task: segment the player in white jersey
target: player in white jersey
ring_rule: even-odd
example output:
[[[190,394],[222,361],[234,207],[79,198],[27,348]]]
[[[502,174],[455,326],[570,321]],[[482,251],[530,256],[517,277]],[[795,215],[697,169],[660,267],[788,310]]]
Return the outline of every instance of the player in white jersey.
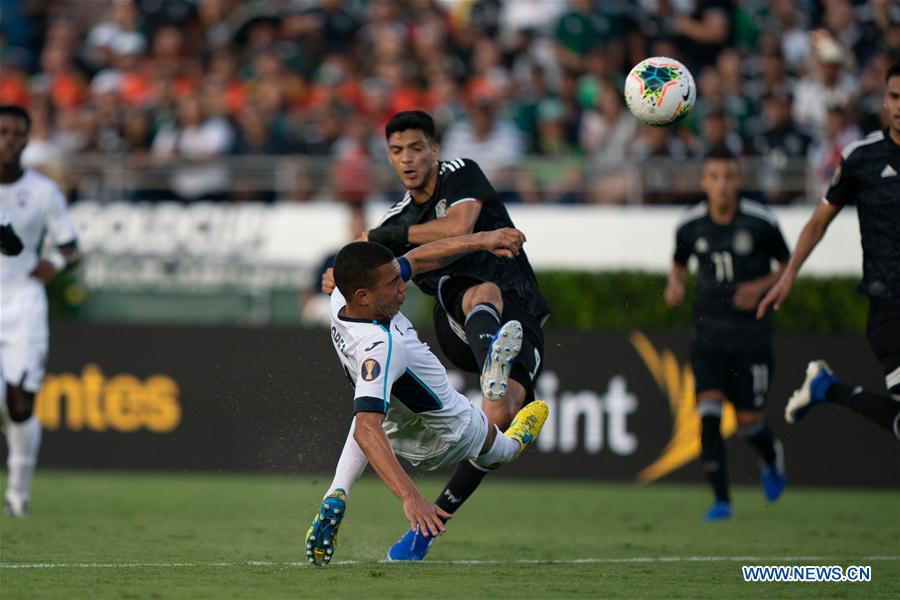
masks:
[[[429,470],[469,460],[488,470],[514,460],[537,436],[549,413],[546,403],[536,400],[521,409],[505,434],[489,423],[483,411],[451,386],[445,368],[418,336],[410,321],[399,311],[406,295],[406,283],[413,275],[441,267],[466,254],[485,250],[511,259],[518,254],[525,237],[518,230],[507,228],[440,240],[417,247],[397,260],[389,249],[374,242],[355,242],[344,247],[335,259],[334,276],[336,287],[331,296],[331,338],[345,372],[355,387],[353,421],[332,483],[307,534],[306,548],[309,562],[326,565],[332,557],[338,528],[344,515],[348,493],[369,462],[387,487],[400,499],[412,530],[421,532],[426,544],[442,531],[451,515],[424,498],[401,466],[396,456]],[[513,361],[514,352],[504,359]]]
[[[43,379],[49,339],[46,286],[61,270],[80,260],[74,229],[68,215],[64,196],[53,181],[35,171],[22,169],[20,158],[27,143],[30,126],[30,117],[20,106],[0,106],[0,211],[9,221],[21,240],[22,251],[14,256],[0,255],[0,396],[6,408],[6,433],[9,452],[7,461],[9,473],[5,495],[5,512],[15,516],[24,516],[27,512],[32,477],[36,463],[41,435],[40,425],[34,413],[34,401]],[[60,253],[51,260],[40,259],[43,237],[49,232]]]

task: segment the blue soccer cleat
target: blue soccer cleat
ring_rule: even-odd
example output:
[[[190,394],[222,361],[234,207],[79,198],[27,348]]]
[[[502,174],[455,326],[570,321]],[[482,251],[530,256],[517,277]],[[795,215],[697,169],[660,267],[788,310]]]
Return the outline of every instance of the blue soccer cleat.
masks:
[[[388,561],[420,561],[424,559],[430,547],[434,540],[434,536],[426,536],[415,530],[410,529],[388,550],[387,557]]]
[[[780,441],[775,441],[776,458],[772,465],[760,464],[761,472],[761,485],[765,499],[769,502],[773,502],[777,500],[782,493],[786,485],[786,477],[784,465],[783,451]]]
[[[518,355],[521,350],[523,339],[523,329],[521,323],[516,320],[505,322],[494,336],[485,361],[480,378],[480,382],[483,395],[490,400],[499,400],[505,397],[508,387],[508,380],[511,370],[513,361]]]
[[[730,502],[726,501],[716,501],[704,515],[703,520],[707,522],[711,522],[727,520],[731,518],[733,514]]]
[[[815,406],[826,402],[825,395],[828,388],[837,380],[827,363],[822,359],[809,362],[806,373],[806,377],[801,387],[794,392],[788,401],[785,410],[785,419],[787,423],[792,424],[801,419]]]
[[[338,531],[346,510],[346,492],[342,489],[338,489],[324,499],[306,535],[306,551],[308,562],[319,565],[327,565],[332,558],[336,543]]]

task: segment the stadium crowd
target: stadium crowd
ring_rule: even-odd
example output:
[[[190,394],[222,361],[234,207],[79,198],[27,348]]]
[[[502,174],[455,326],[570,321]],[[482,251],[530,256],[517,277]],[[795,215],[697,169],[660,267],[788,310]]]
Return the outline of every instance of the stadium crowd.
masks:
[[[619,203],[627,200],[631,165],[656,157],[697,158],[711,147],[724,145],[740,156],[760,156],[767,201],[782,203],[797,199],[778,184],[792,158],[802,161],[826,183],[845,144],[878,127],[884,70],[900,56],[900,3],[893,0],[418,0],[3,0],[1,102],[27,106],[34,126],[24,160],[61,178],[75,201],[85,189],[66,177],[69,165],[88,156],[126,161],[131,168],[166,168],[166,189],[132,189],[132,199],[274,200],[277,192],[244,185],[221,159],[303,155],[295,163],[328,166],[306,169],[308,183],[294,199],[308,199],[324,186],[338,199],[359,204],[371,190],[389,190],[394,184],[375,167],[383,164],[383,125],[394,112],[414,108],[429,110],[439,124],[443,158],[464,156],[477,160],[506,201]],[[642,127],[625,109],[621,93],[625,75],[636,62],[653,54],[677,57],[694,72],[699,102],[688,120],[675,128]],[[672,195],[646,195],[646,202],[671,202]]]

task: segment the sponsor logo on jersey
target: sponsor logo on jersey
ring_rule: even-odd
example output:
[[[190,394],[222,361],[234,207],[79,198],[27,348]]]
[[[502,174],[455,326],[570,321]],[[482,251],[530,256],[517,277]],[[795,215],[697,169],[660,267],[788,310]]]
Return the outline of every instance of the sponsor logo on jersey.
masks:
[[[696,253],[705,253],[709,252],[710,247],[707,241],[704,237],[700,237],[695,241],[694,249]]]
[[[361,375],[365,381],[372,381],[378,377],[381,371],[380,365],[378,361],[370,358],[363,361],[361,367]]]
[[[437,218],[443,218],[447,213],[447,199],[440,199],[435,208],[435,213]]]
[[[753,239],[751,234],[747,230],[740,229],[734,234],[733,244],[734,250],[737,255],[747,255],[751,253],[753,249]]]
[[[895,177],[899,173],[890,165],[886,165],[880,174],[881,178]]]

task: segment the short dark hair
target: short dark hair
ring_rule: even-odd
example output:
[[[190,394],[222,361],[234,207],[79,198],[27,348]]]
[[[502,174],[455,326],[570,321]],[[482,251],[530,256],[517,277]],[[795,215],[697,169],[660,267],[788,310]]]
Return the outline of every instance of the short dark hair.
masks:
[[[26,126],[26,133],[30,131],[31,119],[29,113],[22,107],[15,105],[0,105],[0,116],[11,116],[25,120]]]
[[[734,161],[737,162],[737,156],[724,145],[717,145],[710,149],[704,156],[704,162],[716,160]]]
[[[387,141],[394,133],[409,130],[421,130],[431,143],[436,141],[436,127],[433,119],[428,113],[418,110],[411,110],[397,113],[390,118],[385,127],[385,136]]]
[[[891,77],[900,76],[900,62],[896,62],[887,69],[885,76],[885,83],[888,83]]]
[[[346,245],[340,250],[335,259],[333,269],[335,284],[345,298],[349,299],[359,289],[371,289],[377,280],[376,271],[381,266],[394,260],[394,255],[388,248],[378,243],[365,241],[366,242],[353,242]]]

